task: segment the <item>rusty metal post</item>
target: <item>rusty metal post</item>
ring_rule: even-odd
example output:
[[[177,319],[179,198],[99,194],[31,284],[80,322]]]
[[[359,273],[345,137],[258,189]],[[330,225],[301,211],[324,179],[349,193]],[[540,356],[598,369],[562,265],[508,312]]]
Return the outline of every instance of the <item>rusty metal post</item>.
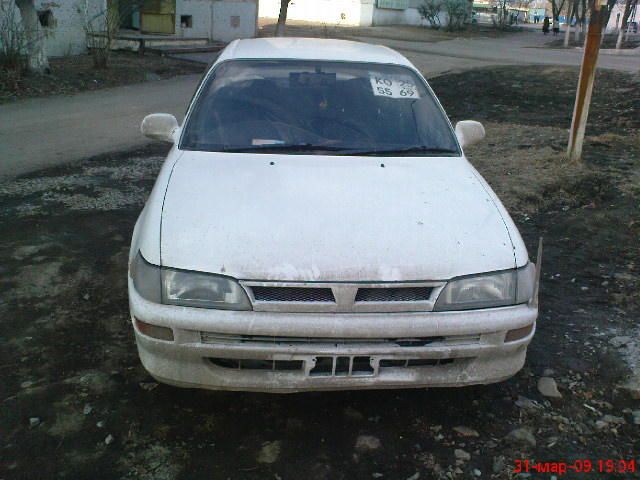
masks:
[[[567,154],[570,162],[579,162],[582,154],[582,149],[594,82],[602,32],[602,20],[603,16],[602,5],[607,0],[594,0],[592,4],[586,40],[585,41],[583,57],[577,90],[571,127]]]

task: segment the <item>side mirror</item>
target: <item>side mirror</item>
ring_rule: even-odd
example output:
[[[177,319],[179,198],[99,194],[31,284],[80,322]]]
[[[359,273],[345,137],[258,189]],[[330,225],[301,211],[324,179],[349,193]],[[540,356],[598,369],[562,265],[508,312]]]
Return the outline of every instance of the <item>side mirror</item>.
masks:
[[[141,130],[142,134],[149,138],[170,143],[174,143],[177,138],[177,134],[179,130],[179,126],[176,119],[173,115],[164,113],[156,113],[145,116],[141,124]]]
[[[476,143],[485,137],[485,130],[482,124],[479,122],[471,120],[465,120],[457,123],[455,127],[455,133],[460,144],[463,148],[469,145]]]

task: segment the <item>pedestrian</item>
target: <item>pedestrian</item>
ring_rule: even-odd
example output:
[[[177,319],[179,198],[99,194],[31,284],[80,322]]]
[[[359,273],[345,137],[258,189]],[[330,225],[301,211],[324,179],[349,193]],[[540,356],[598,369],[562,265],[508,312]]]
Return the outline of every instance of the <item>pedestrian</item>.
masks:
[[[559,21],[556,16],[553,21],[553,35],[556,36],[559,34],[560,26]]]
[[[545,35],[549,33],[550,21],[548,16],[545,16],[544,20],[543,21],[543,25],[542,30],[544,34]]]

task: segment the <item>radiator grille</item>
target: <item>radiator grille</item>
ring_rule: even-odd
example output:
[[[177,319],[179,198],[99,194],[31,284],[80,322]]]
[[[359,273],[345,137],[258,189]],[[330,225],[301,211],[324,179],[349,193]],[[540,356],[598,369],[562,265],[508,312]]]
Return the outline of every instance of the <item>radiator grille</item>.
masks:
[[[448,358],[450,359],[402,359],[398,360],[394,359],[385,360],[381,360],[379,364],[380,368],[403,368],[414,367],[433,366],[446,365],[454,363],[455,359]]]
[[[252,359],[211,357],[207,359],[216,367],[234,370],[274,371],[305,372],[305,363],[310,364],[308,375],[313,377],[366,376],[378,375],[379,369],[394,368],[407,368],[443,366],[452,364],[461,359],[428,359],[418,358],[396,359],[381,359],[378,364],[369,356],[318,356],[310,358],[289,360]]]
[[[355,300],[357,302],[411,302],[428,301],[431,295],[432,287],[391,287],[389,288],[359,288]]]
[[[275,287],[253,286],[252,289],[255,300],[267,302],[312,302],[316,303],[327,302],[335,303],[335,299],[331,288],[321,288],[311,287],[307,288],[301,287]]]
[[[219,367],[230,369],[247,370],[261,370],[284,371],[289,371],[302,370],[303,366],[303,361],[299,360],[267,360],[245,359],[223,358],[209,358],[210,362]]]
[[[448,344],[451,339],[455,339],[458,337],[427,337],[405,338],[349,338],[327,337],[281,337],[265,335],[237,335],[221,333],[205,332],[200,332],[200,342],[208,344],[227,344],[250,343],[277,345],[289,345],[293,344],[300,345],[336,345],[345,346],[359,344],[368,344],[396,345],[400,347],[424,347],[428,345],[441,343]],[[476,343],[480,337],[475,337],[467,343]]]

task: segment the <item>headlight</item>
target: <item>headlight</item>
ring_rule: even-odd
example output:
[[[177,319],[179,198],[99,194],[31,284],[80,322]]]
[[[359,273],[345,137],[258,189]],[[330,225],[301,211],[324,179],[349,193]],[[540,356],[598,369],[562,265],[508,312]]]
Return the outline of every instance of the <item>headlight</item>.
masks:
[[[158,303],[205,308],[233,310],[251,310],[249,299],[238,282],[230,278],[213,274],[164,268],[150,264],[138,253],[131,270],[134,286],[143,298]]]
[[[243,289],[236,281],[226,277],[216,275],[197,272],[168,269],[162,268],[163,303],[196,307],[232,310],[251,310],[248,297]]]
[[[524,268],[460,278],[449,281],[440,294],[433,309],[437,311],[463,310],[495,307],[526,303],[532,298],[535,275],[535,267],[530,262]]]

